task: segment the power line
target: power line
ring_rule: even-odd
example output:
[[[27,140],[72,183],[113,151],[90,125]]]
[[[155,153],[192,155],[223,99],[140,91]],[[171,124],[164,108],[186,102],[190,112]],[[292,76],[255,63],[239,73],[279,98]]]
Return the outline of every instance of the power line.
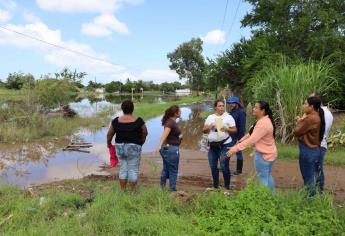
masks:
[[[86,57],[93,60],[98,61],[109,64],[115,66],[121,66],[122,68],[122,65],[111,62],[107,60],[90,55],[76,50],[61,46],[62,45],[55,44],[44,40],[27,34],[11,29],[7,28],[3,26],[0,26],[1,29],[4,30],[9,31],[30,39],[35,40],[41,43],[47,44],[47,45],[55,47],[63,50],[68,51],[75,54]],[[127,68],[132,69],[134,70],[139,71],[138,69],[129,67]]]
[[[225,34],[229,36],[230,36],[230,34],[231,32],[236,19],[239,8],[241,1],[242,0],[238,0],[238,1],[235,13],[229,28],[227,33]],[[226,44],[226,41],[223,45],[223,49]]]
[[[221,26],[221,30],[223,30],[224,25],[226,18],[227,14],[228,0],[226,2],[226,4],[225,9],[222,22]]]

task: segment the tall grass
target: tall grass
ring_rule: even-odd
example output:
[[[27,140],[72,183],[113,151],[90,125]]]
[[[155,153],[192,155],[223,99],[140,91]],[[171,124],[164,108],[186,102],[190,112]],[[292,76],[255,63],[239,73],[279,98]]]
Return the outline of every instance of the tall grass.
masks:
[[[333,74],[331,66],[322,62],[315,62],[291,64],[286,63],[283,58],[281,62],[277,65],[273,65],[257,76],[252,88],[255,100],[264,100],[270,103],[274,111],[278,124],[282,131],[277,133],[283,134],[282,141],[291,140],[292,136],[292,132],[295,125],[295,117],[302,114],[302,105],[305,99],[313,92],[317,91],[327,95],[336,85],[336,81],[332,74]]]
[[[273,194],[266,189],[252,182],[243,190],[237,194],[226,196],[222,193],[196,194],[192,202],[185,202],[177,197],[154,187],[139,190],[137,194],[123,193],[118,186],[111,182],[101,182],[93,181],[86,183],[79,180],[70,182],[72,188],[77,190],[79,185],[86,185],[95,191],[95,197],[91,198],[59,189],[48,189],[32,197],[25,192],[14,187],[0,186],[0,235],[7,235],[148,235],[306,235],[340,235],[345,231],[344,212],[336,210],[331,197],[327,196],[318,196],[314,198],[308,198],[301,192],[288,192]]]

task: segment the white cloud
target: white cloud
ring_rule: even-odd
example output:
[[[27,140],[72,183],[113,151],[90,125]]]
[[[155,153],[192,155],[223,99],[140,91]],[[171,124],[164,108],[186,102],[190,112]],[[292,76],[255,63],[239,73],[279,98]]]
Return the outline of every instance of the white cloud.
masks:
[[[178,80],[178,77],[176,73],[170,70],[158,69],[150,69],[142,71],[124,66],[111,64],[105,61],[109,61],[109,57],[102,53],[95,51],[90,45],[71,40],[64,40],[61,35],[61,31],[57,29],[51,29],[45,24],[41,22],[36,22],[23,25],[7,24],[5,27],[12,30],[58,45],[81,53],[101,60],[94,60],[85,56],[45,44],[17,34],[9,31],[0,31],[0,45],[12,46],[23,49],[31,50],[41,55],[46,62],[59,68],[67,67],[71,68],[75,68],[79,71],[85,71],[91,78],[95,76],[99,79],[100,82],[106,83],[115,80],[120,80],[124,81],[128,78],[135,80],[154,81],[155,83],[170,82]]]
[[[11,15],[9,11],[3,10],[0,9],[0,22],[5,22],[11,19]]]
[[[0,31],[0,45],[9,45],[19,48],[32,50],[43,55],[46,62],[60,67],[64,67],[66,66],[78,69],[84,71],[98,73],[108,73],[121,72],[124,68],[120,66],[115,66],[105,62],[94,60],[78,54],[52,46],[43,43],[26,37],[21,36],[13,32],[7,31]],[[101,53],[96,52],[91,46],[77,42],[72,40],[66,41],[62,39],[60,30],[53,30],[48,28],[48,26],[41,22],[34,23],[23,25],[17,25],[9,24],[5,26],[8,29],[38,38],[50,43],[63,47],[103,60],[108,60],[107,56]]]
[[[137,79],[145,81],[152,81],[155,83],[171,82],[179,80],[179,79],[178,75],[174,72],[170,70],[156,69],[149,69],[142,72],[137,75]]]
[[[204,43],[209,44],[224,44],[225,42],[225,32],[217,29],[212,31],[211,31],[206,34],[206,36],[202,37],[201,37],[204,42]]]
[[[7,9],[8,10],[12,10],[16,8],[17,7],[17,3],[16,5],[15,1],[11,0],[1,0],[0,3],[0,5]]]
[[[72,12],[94,12],[111,13],[115,11],[124,4],[138,4],[144,1],[142,0],[71,0],[36,0],[37,5],[42,9],[51,11]]]
[[[41,21],[40,18],[35,15],[29,11],[28,10],[24,10],[23,17],[27,22],[36,23],[34,22],[39,22]]]
[[[111,35],[113,31],[122,34],[129,34],[128,26],[124,23],[119,21],[115,16],[108,14],[103,14],[100,16],[96,17],[93,21],[93,22],[88,23],[84,23],[82,26],[82,31],[85,35],[98,37],[107,36]]]

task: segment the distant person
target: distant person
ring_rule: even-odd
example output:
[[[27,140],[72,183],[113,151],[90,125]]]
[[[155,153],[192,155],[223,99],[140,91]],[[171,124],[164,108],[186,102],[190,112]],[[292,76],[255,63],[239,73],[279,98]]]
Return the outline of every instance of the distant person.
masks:
[[[312,94],[311,95],[319,98],[321,102],[321,108],[323,109],[325,122],[325,132],[322,141],[321,140],[320,151],[321,153],[319,162],[316,183],[318,187],[320,192],[322,193],[324,189],[324,173],[323,168],[324,158],[327,151],[328,146],[327,145],[327,138],[328,136],[333,123],[333,116],[332,114],[326,105],[324,97],[319,93],[316,92]]]
[[[127,100],[121,104],[121,108],[123,112],[123,115],[112,120],[112,122],[107,134],[107,142],[108,148],[112,146],[111,142],[115,134],[115,143],[116,153],[119,160],[120,167],[119,176],[120,185],[122,190],[126,191],[127,182],[129,182],[130,190],[135,192],[138,179],[141,154],[142,146],[145,142],[148,133],[143,119],[133,116],[134,106],[133,101]]]
[[[164,130],[159,143],[160,151],[161,156],[163,160],[163,168],[161,174],[160,184],[163,189],[165,188],[167,179],[169,179],[170,189],[171,192],[176,191],[176,186],[178,174],[179,162],[180,154],[179,147],[181,143],[182,137],[181,131],[176,121],[181,116],[181,112],[178,106],[174,105],[166,110],[162,119],[162,126],[164,126]]]
[[[230,175],[229,160],[226,156],[226,153],[229,147],[233,146],[234,143],[230,135],[231,134],[235,134],[237,131],[235,121],[232,116],[225,112],[225,106],[224,101],[219,99],[215,101],[214,105],[215,113],[208,116],[205,122],[203,129],[203,133],[208,135],[209,148],[208,157],[209,165],[211,170],[213,181],[213,188],[218,190],[219,186],[219,180],[218,159],[220,162],[220,166],[223,173],[224,183],[224,189],[230,189]]]
[[[300,152],[299,157],[300,170],[304,181],[304,185],[308,192],[309,196],[312,196],[316,194],[316,179],[318,175],[319,166],[319,162],[321,154],[320,145],[324,137],[325,129],[325,123],[324,112],[321,106],[321,99],[315,96],[313,96],[306,99],[303,105],[303,109],[304,113],[302,117],[297,117],[296,128],[295,126],[294,135],[299,139],[299,148]]]
[[[275,185],[274,180],[272,174],[272,168],[275,161],[277,157],[277,150],[275,142],[275,130],[276,130],[272,112],[270,108],[268,103],[264,101],[259,101],[255,104],[252,115],[256,117],[256,122],[251,128],[248,134],[241,139],[238,144],[233,147],[227,152],[227,156],[230,157],[234,154],[247,148],[254,145],[254,163],[257,176],[264,186],[268,187],[272,192],[275,191]]]
[[[231,134],[231,137],[234,143],[238,141],[244,136],[246,124],[246,113],[242,107],[242,106],[238,97],[234,96],[233,96],[227,101],[230,106],[231,111],[230,112],[231,115],[234,119],[236,124],[237,132],[236,134]],[[233,175],[238,175],[242,174],[243,164],[243,156],[241,151],[240,151],[236,153],[237,161],[236,170]]]

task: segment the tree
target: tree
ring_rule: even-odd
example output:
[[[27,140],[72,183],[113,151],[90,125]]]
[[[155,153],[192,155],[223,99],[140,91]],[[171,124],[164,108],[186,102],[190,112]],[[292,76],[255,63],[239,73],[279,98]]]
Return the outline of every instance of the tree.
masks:
[[[55,73],[55,79],[61,79],[66,80],[78,88],[82,88],[85,86],[81,83],[84,77],[88,74],[85,72],[77,72],[77,70],[71,71],[69,68],[65,67],[59,72]]]
[[[6,87],[9,89],[14,89],[18,90],[22,88],[26,85],[30,87],[34,86],[35,82],[33,75],[29,74],[25,74],[21,72],[15,72],[13,73],[9,73],[8,78],[7,76]]]
[[[120,92],[122,89],[123,84],[119,81],[113,81],[105,85],[105,91],[108,93]]]
[[[203,89],[204,81],[205,64],[205,60],[202,54],[203,49],[202,47],[203,41],[199,38],[193,38],[188,42],[182,43],[179,47],[172,52],[167,54],[167,58],[169,59],[171,64],[169,66],[171,70],[175,70],[181,80],[183,78],[188,78],[188,83],[191,85],[192,89],[199,91]]]
[[[98,88],[102,88],[104,86],[100,83],[94,82],[90,80],[88,83],[88,86],[87,84],[86,89],[89,91],[93,91]]]
[[[252,27],[255,39],[267,42],[271,51],[283,54],[294,60],[301,59],[306,63],[311,60],[316,61],[326,61],[335,65],[339,88],[337,91],[330,93],[330,97],[337,97],[338,100],[337,107],[345,107],[345,23],[345,1],[335,0],[312,0],[308,1],[292,0],[279,0],[275,1],[267,0],[245,0],[253,6],[252,11],[246,15],[242,21],[242,25]]]
[[[35,93],[37,97],[39,104],[43,105],[46,108],[54,108],[58,106],[59,105],[63,105],[67,104],[70,98],[70,95],[73,91],[73,86],[68,81],[64,80],[60,80],[46,77],[46,78],[37,81],[37,83],[35,87]]]

